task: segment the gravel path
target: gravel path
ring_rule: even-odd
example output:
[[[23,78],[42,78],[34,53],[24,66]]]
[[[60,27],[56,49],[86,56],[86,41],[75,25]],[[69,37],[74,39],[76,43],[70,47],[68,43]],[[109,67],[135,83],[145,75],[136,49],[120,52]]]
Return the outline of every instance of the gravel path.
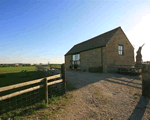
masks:
[[[133,76],[116,74],[93,73],[74,71],[67,71],[66,74],[66,80],[74,84],[74,85],[77,89],[77,90],[73,92],[73,94],[74,98],[70,104],[68,104],[63,113],[59,114],[58,115],[57,119],[72,120],[81,120],[85,119],[96,120],[107,120],[105,119],[126,120],[128,119],[133,120],[149,120],[150,118],[150,108],[146,108],[149,106],[149,99],[146,99],[141,96],[141,87],[142,89],[141,82],[141,78],[137,76]]]
[[[140,77],[136,76],[122,75],[118,74],[92,73],[76,71],[66,71],[66,81],[67,81],[73,84],[76,88],[76,90],[66,93],[72,95],[72,97],[70,98],[65,106],[60,106],[58,111],[52,115],[49,116],[48,119],[51,120],[55,119],[60,120],[150,120],[150,107],[149,99],[141,96],[141,88],[142,88],[141,84],[142,82]]]

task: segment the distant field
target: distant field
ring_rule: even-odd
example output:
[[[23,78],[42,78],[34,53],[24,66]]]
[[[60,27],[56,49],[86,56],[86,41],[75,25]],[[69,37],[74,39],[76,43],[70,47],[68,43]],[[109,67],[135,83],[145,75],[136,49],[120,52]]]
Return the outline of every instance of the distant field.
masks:
[[[12,73],[19,72],[23,70],[31,71],[35,71],[36,67],[34,66],[30,66],[26,67],[0,67],[0,73]],[[61,68],[61,64],[51,64],[51,67],[60,68]],[[49,66],[48,66],[44,66],[42,67],[49,68]]]
[[[19,83],[28,81],[38,79],[46,76],[50,76],[45,74],[46,73],[36,71],[36,66],[29,66],[27,67],[0,67],[0,87],[10,85]],[[60,68],[62,66],[60,65],[52,65],[52,67]],[[21,72],[22,70],[26,70],[28,72]],[[42,67],[49,68],[49,66],[48,66],[44,66]]]
[[[61,64],[52,64],[49,66],[57,68],[61,68]],[[43,66],[46,68],[51,68],[48,66]]]
[[[0,73],[12,73],[19,72],[23,70],[31,71],[35,71],[36,66],[35,68],[35,66],[30,66],[28,67],[0,67]]]
[[[41,78],[45,76],[50,76],[45,74],[46,73],[43,73],[36,71],[36,66],[30,66],[26,67],[0,67],[0,87],[10,85],[19,83],[28,81],[37,79]],[[59,68],[62,66],[60,65],[50,65],[53,67]],[[22,70],[26,70],[28,72],[21,72]],[[49,66],[48,66],[44,66],[42,67],[49,68]]]

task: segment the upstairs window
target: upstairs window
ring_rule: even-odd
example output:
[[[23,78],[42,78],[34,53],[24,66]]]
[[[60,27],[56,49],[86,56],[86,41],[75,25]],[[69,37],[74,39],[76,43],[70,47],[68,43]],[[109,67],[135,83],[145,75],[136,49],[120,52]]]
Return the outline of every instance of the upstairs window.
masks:
[[[123,53],[123,45],[118,45],[118,53],[119,55],[123,55],[124,51]]]

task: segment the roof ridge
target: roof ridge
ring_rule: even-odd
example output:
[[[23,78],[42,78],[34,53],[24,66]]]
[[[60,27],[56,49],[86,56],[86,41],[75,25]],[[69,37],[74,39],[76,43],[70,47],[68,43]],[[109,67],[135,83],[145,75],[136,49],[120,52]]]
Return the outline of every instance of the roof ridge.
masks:
[[[119,28],[122,30],[120,26],[118,27],[113,29],[101,34],[87,40],[77,44],[72,47],[65,55],[74,54],[76,54],[83,51],[96,48],[101,47],[106,45],[107,43],[116,32]]]
[[[102,35],[110,32],[117,29],[121,28],[121,26],[118,27],[113,29],[103,33],[89,39],[75,45],[73,46],[76,46],[85,42],[92,40],[94,38],[98,37]]]

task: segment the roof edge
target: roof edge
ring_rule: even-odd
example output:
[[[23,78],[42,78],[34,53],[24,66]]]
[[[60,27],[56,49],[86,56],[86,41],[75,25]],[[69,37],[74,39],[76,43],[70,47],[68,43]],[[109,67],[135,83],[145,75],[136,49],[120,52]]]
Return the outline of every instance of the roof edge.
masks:
[[[75,46],[81,44],[90,40],[97,37],[107,33],[116,29],[118,29],[122,27],[120,26],[116,28],[115,28],[103,33],[91,38],[79,43],[73,46]]]
[[[65,54],[64,56],[76,54],[78,54],[82,52],[95,49],[105,47],[107,45],[103,45],[105,46],[102,46],[90,49],[85,50],[71,54]]]
[[[134,50],[134,48],[127,36],[123,30],[124,29],[121,29],[123,33],[127,39],[130,44],[133,48]]]

